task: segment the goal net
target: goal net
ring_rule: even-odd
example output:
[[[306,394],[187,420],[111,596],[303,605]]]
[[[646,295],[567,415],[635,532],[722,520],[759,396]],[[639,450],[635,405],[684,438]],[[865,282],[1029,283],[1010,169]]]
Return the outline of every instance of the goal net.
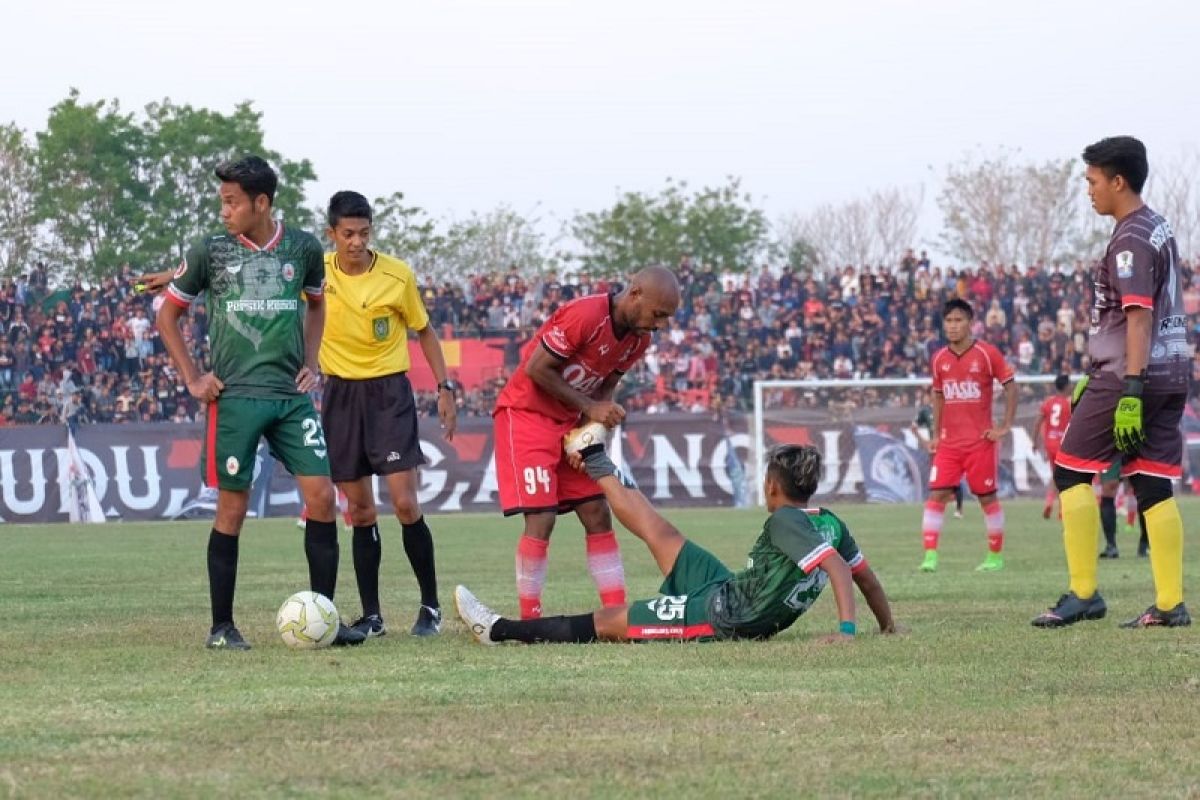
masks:
[[[762,472],[767,449],[778,444],[814,444],[823,451],[825,471],[813,502],[858,500],[869,502],[917,502],[925,499],[931,457],[926,447],[932,414],[921,411],[931,403],[929,378],[904,379],[824,380],[767,380],[754,382],[750,478],[758,503],[762,505]],[[1002,497],[1042,495],[1051,477],[1052,467],[1043,453],[1034,450],[1035,427],[1042,401],[1053,392],[1054,375],[1018,376],[1019,403],[1013,430],[1000,444],[999,491]],[[994,420],[1003,420],[1004,392],[997,383],[994,392]]]

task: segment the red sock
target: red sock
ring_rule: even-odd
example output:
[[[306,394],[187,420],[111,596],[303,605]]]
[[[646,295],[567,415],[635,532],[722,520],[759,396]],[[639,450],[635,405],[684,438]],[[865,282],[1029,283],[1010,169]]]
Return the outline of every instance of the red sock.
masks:
[[[624,605],[626,601],[626,592],[624,571],[618,541],[613,530],[585,535],[585,540],[588,569],[597,588],[602,606],[607,607]]]
[[[549,541],[538,539],[522,534],[516,553],[516,579],[521,619],[536,619],[541,617],[541,597],[545,581],[547,557]]]
[[[994,553],[1000,553],[1003,547],[1005,519],[1002,507],[999,501],[995,501],[984,509],[989,550]]]
[[[939,539],[943,523],[945,505],[929,499],[925,505],[922,525],[923,529],[923,544],[925,550],[937,550]]]

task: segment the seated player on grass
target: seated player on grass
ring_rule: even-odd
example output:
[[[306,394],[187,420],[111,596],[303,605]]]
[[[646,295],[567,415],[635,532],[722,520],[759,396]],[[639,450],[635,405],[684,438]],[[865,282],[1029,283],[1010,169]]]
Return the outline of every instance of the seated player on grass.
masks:
[[[788,628],[811,607],[828,582],[833,585],[840,624],[829,640],[850,639],[856,632],[854,585],[863,593],[884,634],[896,631],[887,596],[843,522],[829,510],[805,508],[821,477],[821,453],[813,446],[779,445],[769,453],[764,487],[769,516],[750,553],[746,569],[734,574],[719,559],[689,540],[655,510],[640,491],[623,485],[603,447],[605,430],[594,423],[577,429],[566,436],[565,449],[581,458],[583,468],[601,486],[611,509],[623,525],[646,543],[665,577],[657,598],[602,609],[587,614],[515,621],[494,613],[462,585],[455,589],[457,611],[479,642],[490,645],[509,640],[527,643],[556,642],[743,639],[766,639]],[[600,442],[579,448],[588,437]]]

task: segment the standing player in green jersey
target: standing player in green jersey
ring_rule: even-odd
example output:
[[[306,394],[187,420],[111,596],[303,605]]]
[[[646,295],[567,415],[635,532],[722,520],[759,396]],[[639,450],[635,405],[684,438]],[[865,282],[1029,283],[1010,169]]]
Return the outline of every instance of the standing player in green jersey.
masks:
[[[769,516],[749,554],[746,569],[734,574],[717,558],[689,540],[657,512],[641,492],[623,485],[603,447],[604,428],[590,424],[567,435],[566,450],[577,450],[587,472],[601,486],[611,509],[623,525],[646,543],[665,577],[658,597],[575,616],[520,620],[502,618],[461,585],[454,594],[459,614],[481,644],[515,641],[528,643],[561,642],[744,639],[766,639],[789,627],[811,607],[827,583],[833,585],[840,626],[829,640],[850,639],[856,632],[854,585],[863,593],[884,634],[896,631],[887,596],[843,522],[829,510],[805,508],[821,476],[821,454],[814,446],[779,445],[769,453],[764,488]],[[579,445],[588,436],[601,441],[579,450]]]
[[[157,319],[160,336],[193,397],[208,405],[201,463],[206,484],[220,489],[207,554],[213,624],[206,644],[207,648],[250,649],[232,620],[240,533],[245,516],[260,437],[265,436],[273,453],[295,477],[309,514],[304,541],[312,590],[333,599],[339,558],[335,500],[321,423],[307,394],[319,385],[318,354],[325,318],[323,249],[312,234],[286,227],[273,218],[272,207],[278,176],[262,158],[249,156],[217,166],[222,221],[228,233],[212,235],[192,245],[169,285]],[[179,319],[204,290],[208,295],[212,372],[201,373],[190,356],[179,327]],[[362,633],[341,624],[336,644],[359,644],[366,638]]]

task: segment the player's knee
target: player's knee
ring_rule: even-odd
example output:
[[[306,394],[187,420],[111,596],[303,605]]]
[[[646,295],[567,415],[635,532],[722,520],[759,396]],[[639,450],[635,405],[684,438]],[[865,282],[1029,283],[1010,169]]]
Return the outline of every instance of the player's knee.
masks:
[[[417,521],[421,515],[421,508],[416,496],[395,496],[392,501],[392,505],[394,512],[402,524],[408,524]]]
[[[1060,465],[1056,465],[1053,474],[1054,483],[1060,494],[1078,485],[1090,485],[1093,479],[1092,475],[1074,470],[1069,469]]]
[[[359,505],[352,503],[349,506],[348,511],[352,525],[356,527],[364,527],[372,525],[377,522],[377,516],[375,508],[372,506]]]
[[[1138,510],[1144,513],[1157,504],[1173,497],[1173,492],[1169,478],[1137,474],[1130,477],[1138,505]]]
[[[578,515],[586,533],[600,533],[611,531],[613,527],[611,513],[606,503],[588,503],[578,509]]]
[[[315,519],[334,519],[337,511],[336,496],[333,484],[316,488],[311,488],[305,494],[304,500],[309,512],[309,516]]]

